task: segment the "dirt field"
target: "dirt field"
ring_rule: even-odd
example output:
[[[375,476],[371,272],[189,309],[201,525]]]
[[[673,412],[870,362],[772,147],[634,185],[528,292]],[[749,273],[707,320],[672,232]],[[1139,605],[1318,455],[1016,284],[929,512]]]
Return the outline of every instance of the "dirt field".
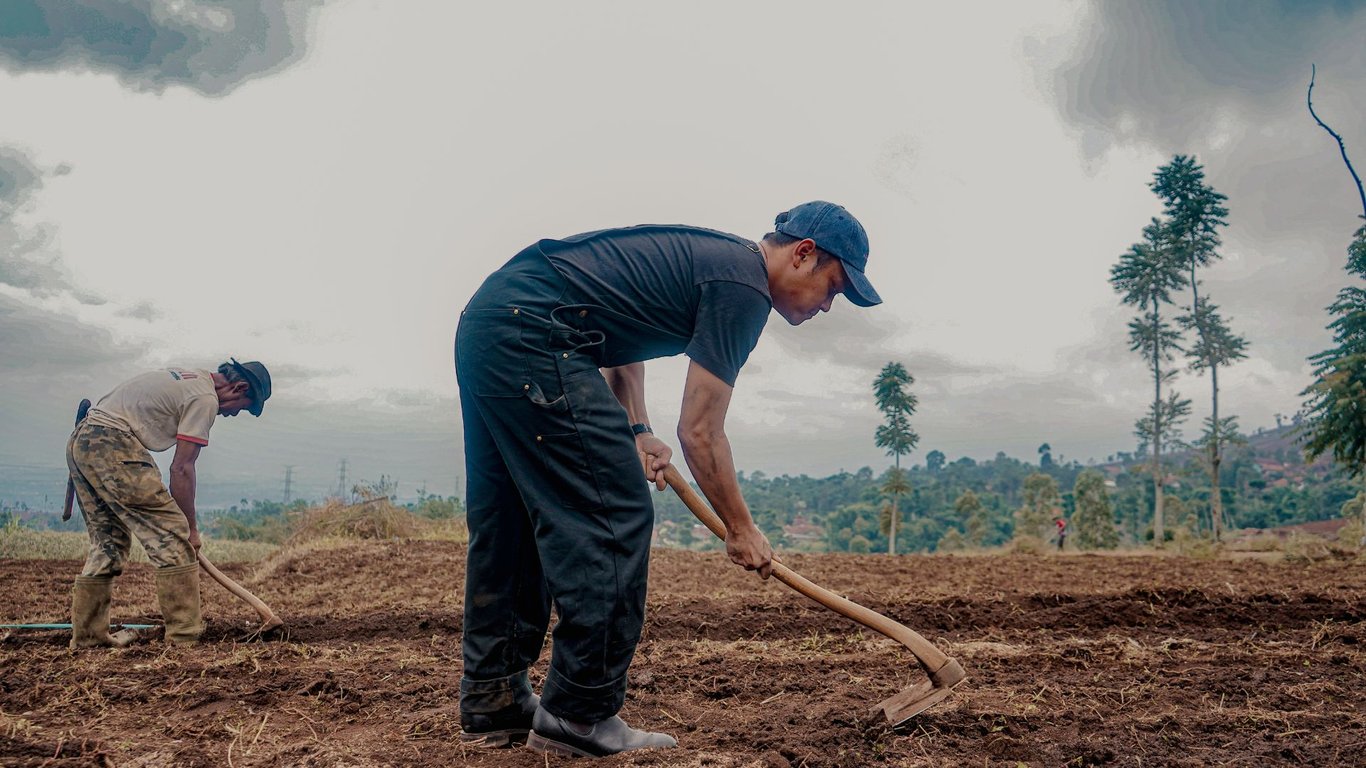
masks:
[[[776,582],[762,583],[712,555],[658,550],[653,566],[648,619],[623,714],[632,723],[677,734],[681,749],[610,758],[605,766],[774,766],[1366,765],[1366,603],[1366,566],[1343,562],[1315,565],[1106,556],[980,557],[791,556],[789,563],[815,581],[916,628],[963,662],[970,678],[951,699],[895,733],[866,714],[875,703],[918,678],[911,657],[897,646],[807,601]],[[394,542],[285,554],[258,568],[225,566],[293,625],[287,642],[239,643],[255,614],[212,582],[205,581],[206,645],[184,651],[147,643],[124,651],[69,653],[62,632],[12,634],[0,640],[0,764],[9,766],[142,765],[231,766],[539,766],[567,763],[522,749],[491,752],[465,748],[457,738],[463,548],[440,542]],[[0,561],[0,618],[7,622],[65,621],[73,561]],[[152,572],[139,564],[117,581],[114,617],[156,622]]]

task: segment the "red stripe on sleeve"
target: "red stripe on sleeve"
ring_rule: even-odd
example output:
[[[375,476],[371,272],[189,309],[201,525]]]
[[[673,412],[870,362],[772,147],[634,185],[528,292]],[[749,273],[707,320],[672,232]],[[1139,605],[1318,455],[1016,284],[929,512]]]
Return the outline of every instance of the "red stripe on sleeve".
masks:
[[[208,440],[202,438],[189,436],[181,434],[176,434],[176,440],[182,440],[202,446],[208,446]]]

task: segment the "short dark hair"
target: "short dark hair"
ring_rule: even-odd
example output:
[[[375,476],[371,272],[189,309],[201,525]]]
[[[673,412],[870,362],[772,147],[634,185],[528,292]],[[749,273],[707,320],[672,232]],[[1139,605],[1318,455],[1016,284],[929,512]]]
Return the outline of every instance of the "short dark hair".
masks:
[[[766,234],[762,239],[765,242],[780,247],[799,242],[804,239],[784,233],[775,231]],[[833,255],[817,247],[815,252],[817,256],[816,268],[819,269],[824,267],[828,261],[835,258]]]

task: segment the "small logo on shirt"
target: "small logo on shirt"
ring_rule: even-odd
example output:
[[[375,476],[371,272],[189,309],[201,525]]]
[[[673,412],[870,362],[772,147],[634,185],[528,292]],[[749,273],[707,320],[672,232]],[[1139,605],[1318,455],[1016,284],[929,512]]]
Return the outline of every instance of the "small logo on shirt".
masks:
[[[197,374],[191,371],[187,371],[174,369],[169,369],[168,371],[173,378],[178,381],[196,379],[198,378]]]

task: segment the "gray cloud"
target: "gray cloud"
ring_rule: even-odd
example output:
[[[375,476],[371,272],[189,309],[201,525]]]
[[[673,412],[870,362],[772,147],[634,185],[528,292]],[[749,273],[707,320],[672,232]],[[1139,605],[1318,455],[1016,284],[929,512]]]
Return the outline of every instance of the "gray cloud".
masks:
[[[0,284],[19,289],[30,296],[38,298],[53,296],[65,292],[81,303],[92,306],[103,304],[103,298],[74,286],[60,258],[52,248],[54,237],[51,227],[42,224],[24,225],[17,218],[18,214],[32,208],[34,198],[44,185],[46,178],[65,175],[70,172],[70,167],[64,164],[50,169],[41,168],[25,153],[15,148],[0,146]]]
[[[1116,143],[1141,144],[1169,153],[1195,154],[1204,163],[1210,183],[1229,196],[1231,234],[1241,232],[1276,248],[1288,240],[1323,248],[1338,257],[1356,224],[1357,196],[1332,139],[1314,123],[1304,104],[1312,63],[1319,68],[1314,104],[1322,117],[1347,139],[1348,151],[1366,157],[1366,60],[1360,55],[1366,35],[1366,0],[1218,0],[1197,3],[1157,0],[1143,3],[1094,3],[1075,57],[1055,73],[1055,95],[1062,115],[1084,132],[1083,147],[1095,154]]]
[[[117,312],[120,316],[143,320],[149,322],[159,319],[163,314],[150,302],[141,302],[135,305],[121,309]]]
[[[15,72],[78,69],[113,73],[126,85],[138,90],[162,91],[169,85],[181,84],[209,95],[223,95],[249,78],[280,69],[302,57],[309,16],[322,0],[84,0],[78,3],[67,0],[7,0],[0,22],[0,66]]]
[[[0,147],[0,214],[7,215],[25,204],[34,191],[40,187],[42,182],[42,173],[25,154],[12,148]]]
[[[65,293],[84,305],[97,306],[104,303],[103,298],[75,286],[53,247],[54,235],[51,227],[40,223],[26,225],[20,221],[18,215],[33,207],[35,197],[49,177],[61,176],[70,172],[70,167],[64,164],[50,169],[42,168],[23,152],[15,148],[0,146],[0,284],[18,289],[31,298],[45,298]]]
[[[34,195],[43,186],[44,172],[24,153],[16,149],[0,146],[0,284],[44,297],[69,286],[58,256],[45,252],[51,238],[47,229],[21,226],[15,215],[30,206]]]
[[[1072,62],[1059,71],[1058,96],[1064,113],[1082,125],[1114,138],[1152,142],[1175,152],[1207,138],[1229,110],[1252,128],[1284,114],[1287,106],[1304,114],[1304,91],[1312,61],[1339,80],[1334,89],[1345,95],[1361,92],[1349,84],[1363,77],[1360,48],[1366,32],[1366,4],[1360,0],[1216,0],[1194,3],[1177,0],[1157,0],[1141,3],[1094,3],[1085,42]],[[1340,109],[1354,109],[1359,118],[1366,106],[1344,99]]]
[[[8,380],[20,374],[27,378],[43,379],[56,375],[64,375],[74,369],[85,369],[97,364],[124,358],[133,348],[116,343],[107,331],[60,313],[31,305],[0,294],[0,373]]]

